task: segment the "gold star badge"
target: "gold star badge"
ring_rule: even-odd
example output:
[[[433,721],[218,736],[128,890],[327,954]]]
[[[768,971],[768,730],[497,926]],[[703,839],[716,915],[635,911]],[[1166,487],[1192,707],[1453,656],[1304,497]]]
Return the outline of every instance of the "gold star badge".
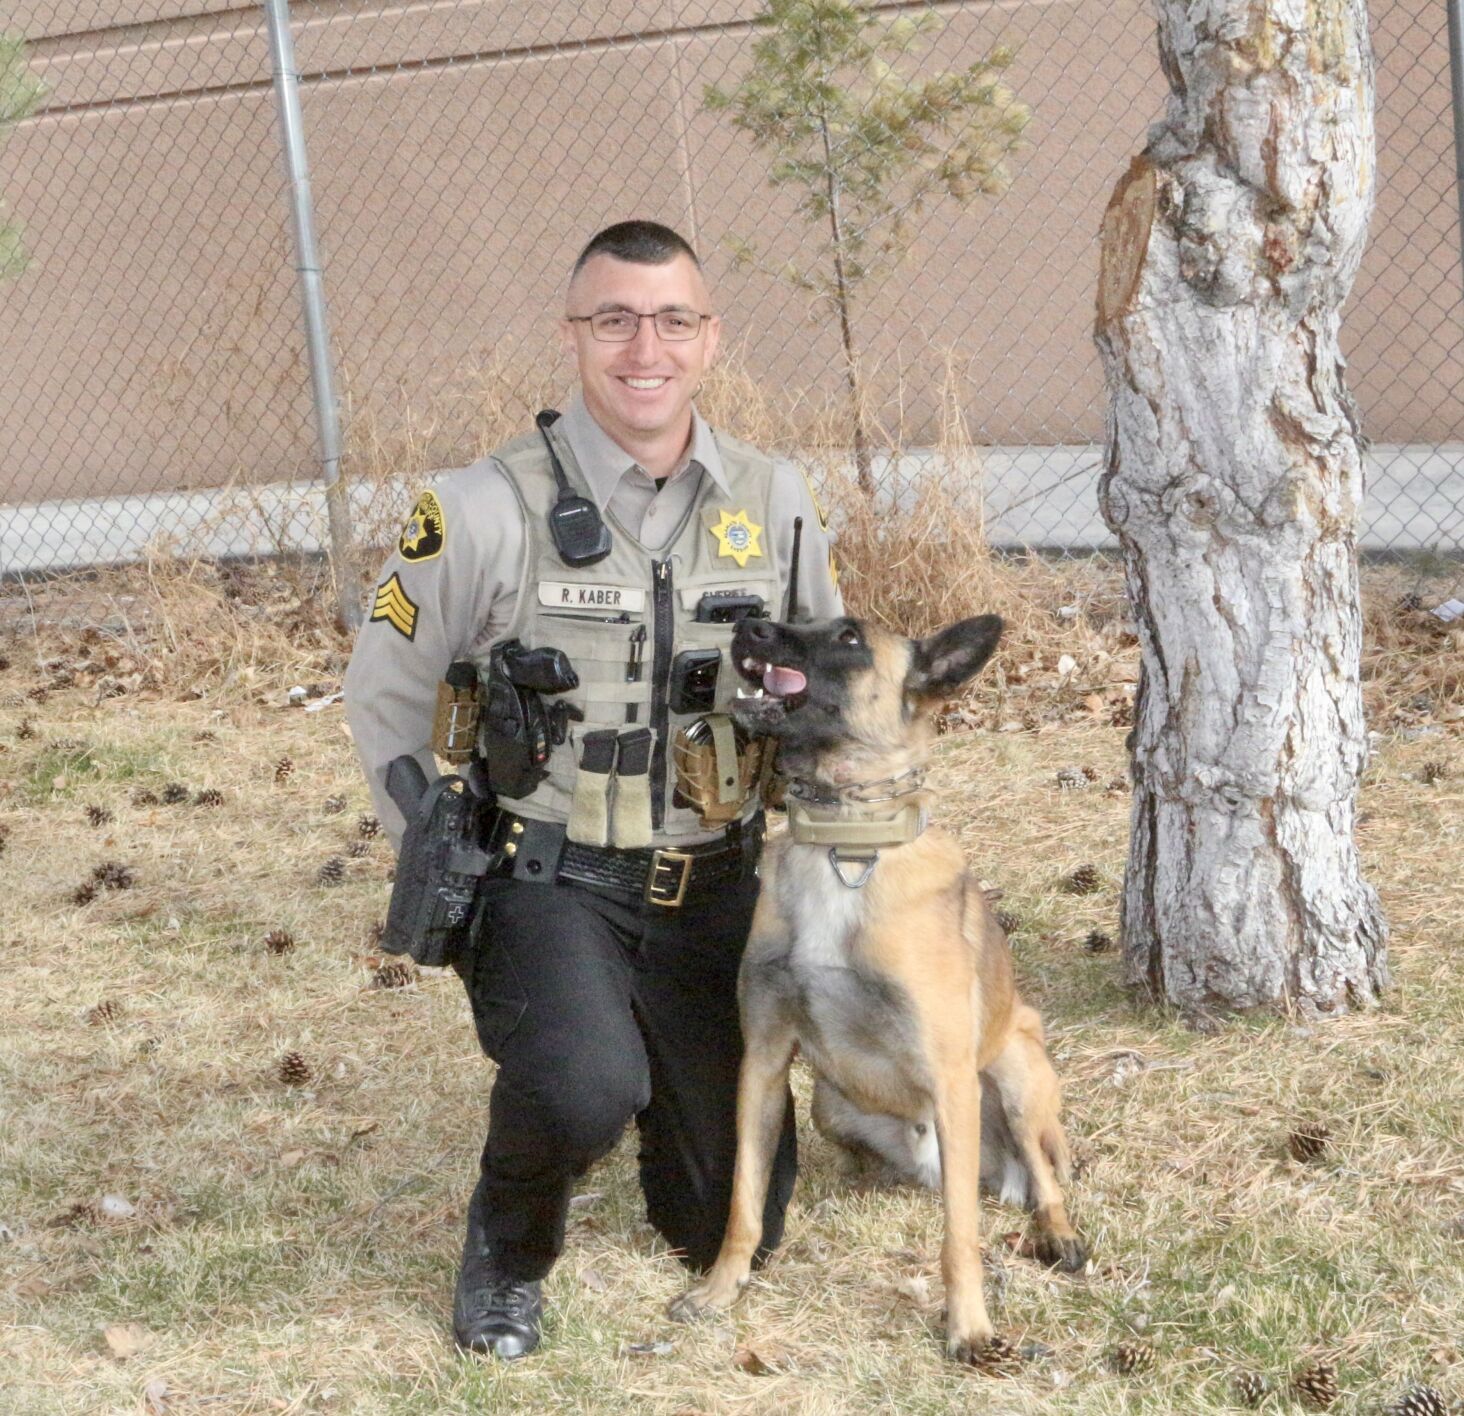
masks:
[[[385,621],[410,641],[414,639],[418,607],[408,596],[398,576],[394,573],[377,588],[370,621]]]
[[[745,568],[750,558],[763,556],[759,540],[763,528],[751,522],[746,510],[739,510],[734,514],[720,508],[720,520],[709,528],[718,541],[718,556],[733,558],[739,568]]]

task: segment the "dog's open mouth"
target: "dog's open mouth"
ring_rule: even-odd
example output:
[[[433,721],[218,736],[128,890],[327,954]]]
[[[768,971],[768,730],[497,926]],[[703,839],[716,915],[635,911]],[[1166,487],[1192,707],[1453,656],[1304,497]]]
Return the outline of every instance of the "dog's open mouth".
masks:
[[[749,687],[738,689],[737,698],[739,707],[747,705],[775,700],[786,710],[790,711],[803,703],[806,697],[807,679],[803,672],[790,666],[773,664],[748,655],[737,664],[738,670]]]

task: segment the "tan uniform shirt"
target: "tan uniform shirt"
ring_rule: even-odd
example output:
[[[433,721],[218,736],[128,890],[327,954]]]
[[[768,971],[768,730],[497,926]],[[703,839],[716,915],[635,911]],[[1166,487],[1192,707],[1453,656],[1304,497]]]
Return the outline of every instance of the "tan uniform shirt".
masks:
[[[440,544],[428,554],[400,544],[381,570],[371,617],[361,628],[344,683],[347,716],[380,819],[394,843],[399,844],[404,821],[385,791],[385,770],[402,753],[415,754],[431,781],[440,771],[429,749],[437,686],[451,662],[502,639],[517,605],[526,547],[522,509],[502,467],[491,457],[439,476],[430,484],[441,508]],[[686,462],[659,485],[600,428],[578,397],[558,425],[586,481],[590,499],[634,533],[646,551],[648,579],[652,557],[672,539],[705,477],[727,491],[721,459],[709,426],[693,409],[693,431]],[[791,462],[778,462],[766,542],[781,584],[787,584],[795,517],[803,517],[798,612],[807,618],[826,618],[844,613],[831,570],[830,540],[803,476]]]

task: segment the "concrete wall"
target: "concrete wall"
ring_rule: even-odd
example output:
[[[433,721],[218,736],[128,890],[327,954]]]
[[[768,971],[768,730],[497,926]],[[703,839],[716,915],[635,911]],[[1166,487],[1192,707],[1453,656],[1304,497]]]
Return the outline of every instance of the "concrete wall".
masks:
[[[777,278],[735,264],[727,239],[756,235],[774,265],[814,251],[817,236],[767,183],[765,158],[699,102],[706,83],[735,81],[748,64],[755,0],[467,1],[361,6],[335,2],[295,7],[295,35],[334,336],[342,381],[357,408],[426,407],[457,370],[498,357],[562,382],[551,333],[567,266],[588,233],[627,214],[657,217],[686,229],[705,256],[732,339],[757,377],[776,387],[840,387],[839,351],[831,326]],[[19,0],[4,23],[30,38],[33,66],[49,89],[42,111],[15,131],[0,163],[0,191],[24,228],[33,266],[21,280],[0,285],[0,503],[267,482],[313,474],[313,436],[264,25],[259,11],[220,0]],[[1090,340],[1098,221],[1108,194],[1164,99],[1144,0],[1013,0],[937,7],[947,23],[933,57],[943,67],[971,61],[999,41],[1019,51],[1009,81],[1035,113],[1010,189],[998,198],[932,209],[903,267],[863,293],[857,324],[887,416],[918,442],[935,434],[934,390],[949,363],[959,372],[969,424],[983,443],[1073,444],[1102,437],[1101,377]],[[1380,193],[1372,243],[1346,324],[1354,387],[1375,440],[1414,444],[1457,440],[1464,428],[1464,343],[1443,8],[1430,0],[1374,0],[1380,71]]]

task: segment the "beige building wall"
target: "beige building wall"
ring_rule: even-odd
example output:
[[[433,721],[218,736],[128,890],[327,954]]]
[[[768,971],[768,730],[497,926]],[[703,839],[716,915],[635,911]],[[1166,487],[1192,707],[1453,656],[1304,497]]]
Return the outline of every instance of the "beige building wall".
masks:
[[[748,65],[756,0],[593,0],[589,4],[457,0],[439,5],[296,4],[295,39],[339,376],[354,409],[425,408],[464,369],[506,360],[532,379],[566,382],[552,336],[566,268],[586,236],[608,221],[644,214],[682,226],[703,251],[739,357],[769,387],[838,390],[842,376],[833,328],[779,279],[735,264],[729,241],[756,237],[770,265],[813,253],[818,243],[747,140],[700,107],[706,83],[735,81]],[[4,24],[24,34],[48,96],[0,156],[0,192],[24,228],[33,266],[21,280],[0,284],[0,503],[204,487],[314,475],[314,435],[263,15],[227,0],[19,0]],[[958,372],[966,418],[982,443],[1080,443],[1102,438],[1102,381],[1090,338],[1099,218],[1108,195],[1164,100],[1147,0],[1029,0],[1011,5],[950,4],[932,62],[954,67],[1002,42],[1018,50],[1009,81],[1035,115],[1010,187],[1000,198],[933,207],[903,267],[862,293],[857,322],[887,417],[917,442],[935,435],[935,392],[948,366]],[[1429,0],[1373,0],[1380,73],[1380,188],[1372,242],[1345,326],[1355,391],[1375,441],[1436,442],[1464,437],[1464,328],[1442,7]]]

